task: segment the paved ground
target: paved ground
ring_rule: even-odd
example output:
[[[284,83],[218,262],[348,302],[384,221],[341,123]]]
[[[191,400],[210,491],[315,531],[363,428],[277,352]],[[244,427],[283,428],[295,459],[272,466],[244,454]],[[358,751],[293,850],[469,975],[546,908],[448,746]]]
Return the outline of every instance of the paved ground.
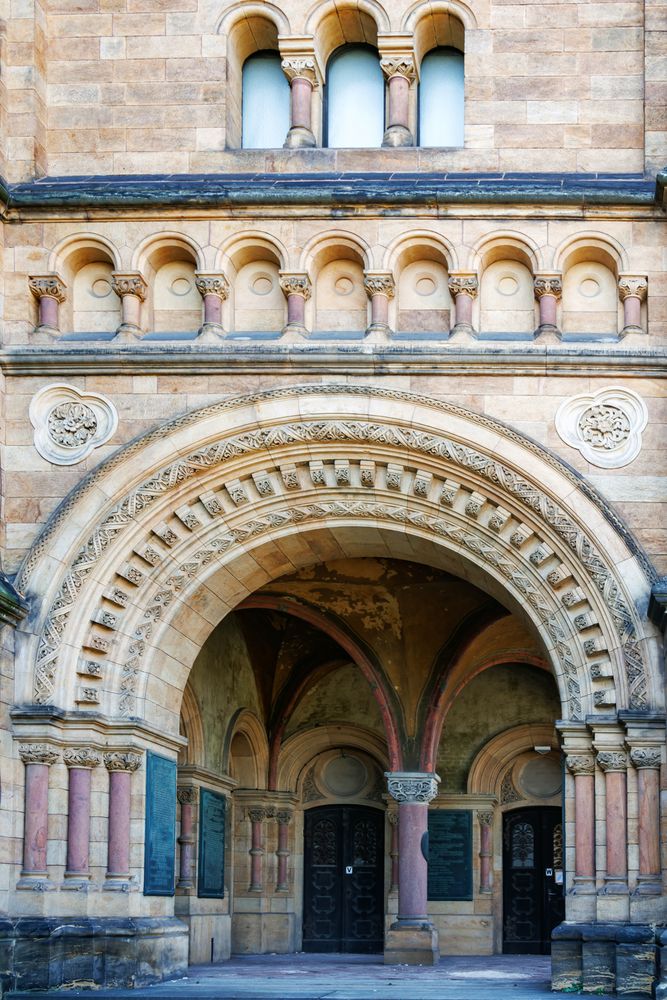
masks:
[[[133,1000],[280,1000],[543,1000],[550,995],[549,957],[525,956],[446,957],[435,967],[384,966],[373,956],[281,955],[237,958],[221,965],[190,967],[188,978],[131,991],[121,990],[67,990],[66,997],[86,997],[90,1000],[118,1000],[129,997]],[[53,1000],[54,994],[32,992],[8,995],[8,1000]]]

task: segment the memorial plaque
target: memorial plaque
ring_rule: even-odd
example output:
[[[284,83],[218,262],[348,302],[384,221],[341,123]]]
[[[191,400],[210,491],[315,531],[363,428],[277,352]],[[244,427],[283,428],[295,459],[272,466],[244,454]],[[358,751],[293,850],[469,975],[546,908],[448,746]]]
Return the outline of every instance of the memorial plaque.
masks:
[[[225,813],[226,801],[224,796],[201,788],[200,797],[199,847],[198,864],[198,886],[197,895],[202,898],[224,898]]]
[[[149,752],[146,761],[146,812],[145,835],[144,876],[144,895],[174,895],[175,887],[176,784],[177,778],[177,767],[176,762]]]
[[[432,901],[449,901],[472,900],[473,896],[472,869],[472,812],[468,810],[446,810],[438,809],[429,811],[428,818],[429,843],[428,880],[428,899]]]

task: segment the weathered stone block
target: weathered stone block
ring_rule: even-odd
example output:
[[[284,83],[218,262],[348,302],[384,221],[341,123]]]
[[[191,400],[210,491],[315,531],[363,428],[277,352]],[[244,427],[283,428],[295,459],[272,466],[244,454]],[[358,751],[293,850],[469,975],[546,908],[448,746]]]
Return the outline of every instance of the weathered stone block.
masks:
[[[564,922],[555,928],[552,935],[551,956],[552,982],[552,991],[568,990],[581,985],[583,980],[581,928],[577,925]]]
[[[615,988],[615,959],[616,953],[615,928],[605,924],[584,925],[582,936],[582,957],[583,989],[584,993],[613,993]]]
[[[384,952],[384,965],[398,964],[417,965],[436,965],[439,959],[438,934],[428,923],[418,927],[399,928],[393,927],[386,933]]]

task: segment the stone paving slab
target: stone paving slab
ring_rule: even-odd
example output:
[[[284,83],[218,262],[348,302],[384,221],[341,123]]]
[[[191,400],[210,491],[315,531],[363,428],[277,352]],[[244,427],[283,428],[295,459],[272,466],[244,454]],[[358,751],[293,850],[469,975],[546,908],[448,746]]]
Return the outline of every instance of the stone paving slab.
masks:
[[[541,956],[518,956],[446,957],[435,967],[384,966],[378,962],[376,956],[272,955],[235,958],[223,964],[191,967],[187,978],[134,990],[101,990],[67,989],[67,997],[93,997],[97,1000],[151,1000],[298,1000],[541,1000],[550,995],[550,958]],[[7,1000],[53,1000],[54,992],[7,993]]]

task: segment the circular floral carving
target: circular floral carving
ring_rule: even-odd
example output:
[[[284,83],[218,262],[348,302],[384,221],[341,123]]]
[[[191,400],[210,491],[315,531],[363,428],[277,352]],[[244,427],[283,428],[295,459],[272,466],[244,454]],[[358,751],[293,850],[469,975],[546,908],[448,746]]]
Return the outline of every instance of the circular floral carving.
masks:
[[[641,397],[631,390],[620,387],[604,388],[593,394],[582,394],[565,401],[560,407],[556,415],[556,428],[560,436],[568,445],[579,450],[585,459],[593,465],[604,468],[617,468],[627,465],[637,457],[641,448],[641,436],[647,422],[647,409]]]
[[[578,430],[583,440],[593,448],[608,450],[616,449],[628,439],[632,429],[628,416],[620,407],[608,404],[590,406],[580,417],[578,423]]]
[[[94,435],[98,426],[97,419],[92,409],[84,403],[66,402],[54,407],[50,412],[47,419],[48,434],[52,441],[67,448],[77,448],[90,440]]]

